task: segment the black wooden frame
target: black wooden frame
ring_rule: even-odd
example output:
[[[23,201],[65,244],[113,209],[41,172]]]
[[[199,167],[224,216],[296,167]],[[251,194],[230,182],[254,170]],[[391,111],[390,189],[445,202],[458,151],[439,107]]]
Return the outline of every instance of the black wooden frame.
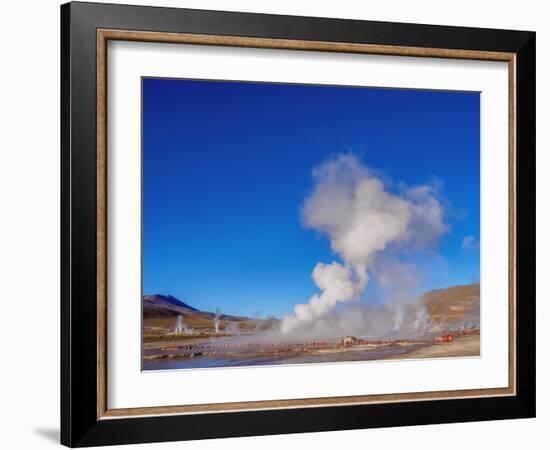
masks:
[[[70,446],[84,446],[321,431],[394,426],[535,417],[535,32],[530,32],[271,15],[86,3],[70,3],[61,6],[61,320],[61,443]],[[434,48],[511,52],[516,54],[516,147],[517,231],[516,382],[517,396],[456,399],[272,410],[107,419],[97,419],[97,341],[96,169],[96,32],[98,28],[357,43]]]

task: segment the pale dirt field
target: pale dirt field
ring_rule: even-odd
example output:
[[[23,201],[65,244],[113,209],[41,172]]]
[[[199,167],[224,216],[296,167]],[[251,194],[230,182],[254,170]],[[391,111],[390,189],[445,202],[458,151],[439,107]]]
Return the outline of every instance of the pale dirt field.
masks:
[[[436,344],[429,346],[420,348],[406,353],[390,356],[384,359],[406,359],[429,358],[451,357],[480,356],[480,335],[471,335],[469,336],[465,336],[455,337],[452,343],[442,344]]]

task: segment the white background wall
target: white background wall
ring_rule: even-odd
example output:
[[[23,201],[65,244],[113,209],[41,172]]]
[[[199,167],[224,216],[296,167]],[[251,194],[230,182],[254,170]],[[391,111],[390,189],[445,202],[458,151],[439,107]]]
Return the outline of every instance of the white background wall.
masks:
[[[8,449],[39,449],[57,444],[59,415],[59,88],[59,0],[27,0],[2,4],[0,95],[0,447]],[[550,343],[550,327],[544,325],[550,314],[548,301],[550,290],[545,282],[550,266],[545,255],[550,250],[548,235],[543,231],[550,228],[547,198],[542,194],[550,191],[549,160],[549,87],[543,80],[550,80],[550,16],[543,2],[534,0],[487,2],[468,0],[457,2],[443,2],[436,0],[387,0],[383,2],[271,0],[133,1],[138,4],[361,19],[533,30],[537,32],[537,188],[537,263],[538,415],[537,419],[309,434],[146,445],[135,448],[237,449],[314,448],[388,448],[449,449],[480,448],[517,449],[527,445],[531,448],[547,448],[550,423],[549,353],[544,343]]]

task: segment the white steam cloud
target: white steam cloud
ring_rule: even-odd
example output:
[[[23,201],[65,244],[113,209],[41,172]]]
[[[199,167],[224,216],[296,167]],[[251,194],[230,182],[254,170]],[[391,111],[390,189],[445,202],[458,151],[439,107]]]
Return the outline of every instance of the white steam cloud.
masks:
[[[351,304],[359,301],[369,282],[369,273],[376,267],[377,281],[398,286],[408,283],[403,265],[388,264],[390,252],[419,250],[434,245],[447,228],[443,222],[443,209],[434,195],[434,189],[426,185],[403,190],[399,195],[388,191],[382,180],[360,162],[355,156],[346,154],[327,161],[313,170],[314,186],[313,192],[305,201],[302,212],[304,226],[321,232],[329,238],[332,250],[341,258],[342,262],[318,263],[313,270],[312,277],[320,292],[312,296],[307,303],[295,305],[294,315],[284,315],[280,327],[282,334],[296,334],[333,327],[338,322],[338,328],[347,329],[361,317],[362,322],[373,322],[354,311],[353,320],[333,313],[339,303]],[[397,308],[394,315],[395,327],[401,327],[406,308]],[[423,319],[418,312],[412,312],[415,322],[420,323]],[[376,261],[380,255],[385,255],[384,264]]]
[[[473,235],[469,235],[464,237],[462,241],[461,248],[464,251],[471,251],[478,250],[479,248],[479,241]]]

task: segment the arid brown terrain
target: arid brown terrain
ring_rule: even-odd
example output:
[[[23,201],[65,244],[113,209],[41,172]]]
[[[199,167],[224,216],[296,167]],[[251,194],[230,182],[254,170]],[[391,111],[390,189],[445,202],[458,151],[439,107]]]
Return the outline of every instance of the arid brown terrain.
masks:
[[[318,340],[281,343],[258,340],[263,331],[277,329],[278,319],[257,319],[199,310],[171,296],[149,295],[143,297],[143,360],[145,369],[208,367],[212,366],[269,364],[379,359],[407,359],[470,356],[480,355],[479,317],[480,295],[479,283],[429,291],[420,297],[430,318],[430,325],[424,334],[410,339],[386,337],[381,339],[367,340],[351,336],[330,340]]]
[[[172,296],[158,295],[144,295],[143,300],[143,336],[144,342],[169,339],[183,340],[209,336],[224,336],[238,332],[243,333],[264,330],[272,327],[272,320],[254,319],[242,316],[235,316],[198,310]],[[181,316],[187,332],[174,335],[177,316]],[[215,334],[215,324],[216,318],[218,322],[219,332]]]
[[[480,306],[480,283],[474,283],[476,284],[462,285],[429,291],[422,296],[422,300],[433,323],[438,324],[440,327],[453,326],[458,324],[463,325],[479,326]]]

